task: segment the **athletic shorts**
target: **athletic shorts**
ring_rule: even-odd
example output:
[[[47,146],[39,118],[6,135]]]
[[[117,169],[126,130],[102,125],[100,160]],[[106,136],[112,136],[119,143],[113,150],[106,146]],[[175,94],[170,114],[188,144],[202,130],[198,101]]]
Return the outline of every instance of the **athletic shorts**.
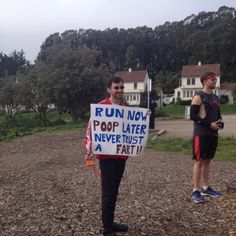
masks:
[[[217,148],[218,142],[218,135],[213,136],[213,135],[211,136],[194,136],[193,139],[193,159],[198,161],[208,159],[213,159]]]

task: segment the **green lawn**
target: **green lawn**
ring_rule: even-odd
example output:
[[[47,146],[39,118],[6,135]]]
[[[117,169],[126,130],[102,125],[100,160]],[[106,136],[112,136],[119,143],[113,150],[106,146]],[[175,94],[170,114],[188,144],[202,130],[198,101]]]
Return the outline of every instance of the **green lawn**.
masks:
[[[172,138],[166,139],[158,138],[155,140],[148,139],[147,148],[151,148],[160,151],[165,151],[186,154],[190,156],[192,155],[192,141],[191,139],[187,140],[178,138]],[[215,158],[217,160],[232,161],[236,161],[236,139],[230,138],[226,138],[220,137],[219,139],[219,143]]]
[[[71,118],[69,114],[59,114],[55,112],[52,112],[47,115],[49,122],[46,127],[42,127],[36,113],[29,113],[21,114],[17,115],[14,120],[6,120],[5,116],[0,116],[0,141],[7,139],[34,133],[39,132],[50,132],[58,130],[62,131],[63,130],[79,129],[83,130],[85,127],[88,119],[81,121],[76,125],[71,122]],[[147,148],[152,148],[161,151],[167,151],[186,154],[191,156],[192,148],[192,141],[178,138],[163,139],[159,138],[155,140],[148,140]],[[216,155],[216,159],[221,160],[236,161],[236,139],[230,138],[224,138],[220,137],[219,142],[218,149]],[[166,112],[174,117],[180,116],[184,114],[184,106],[173,105],[169,105],[164,108]],[[224,105],[222,110],[223,114],[235,114],[235,106]]]
[[[86,125],[87,121],[87,119],[81,121],[77,124],[73,124],[72,121],[71,116],[67,113],[60,114],[56,112],[49,112],[47,115],[48,122],[47,122],[46,126],[42,126],[37,114],[33,112],[31,113],[25,113],[19,114],[14,117],[14,119],[9,119],[7,120],[5,116],[0,116],[0,141],[7,139],[10,139],[16,137],[43,131],[46,132],[51,132],[57,130],[84,129]]]
[[[226,105],[221,105],[220,107],[222,115],[223,114],[236,114],[236,103],[231,105],[228,105],[224,104]]]
[[[0,116],[0,141],[7,139],[43,131],[46,132],[50,132],[58,130],[84,129],[88,119],[81,121],[76,125],[71,122],[71,116],[67,113],[60,114],[56,112],[50,112],[46,115],[49,121],[46,127],[43,127],[40,122],[36,113],[25,113],[17,115],[14,120],[6,120],[5,116]],[[185,140],[176,138],[168,139],[162,139],[158,138],[157,140],[153,141],[149,139],[147,147],[156,149],[162,151],[169,151],[178,152],[186,154],[191,155],[192,145],[190,140]],[[221,160],[236,160],[236,139],[230,138],[220,138],[218,149],[216,155],[216,159]],[[160,110],[167,116],[174,117],[184,117],[185,106],[170,104]],[[236,104],[232,105],[221,105],[222,114],[236,114]]]
[[[185,106],[181,105],[173,104],[171,104],[156,110],[158,111],[156,111],[157,116],[161,116],[178,117],[184,117],[185,115]],[[221,104],[223,105],[220,105],[221,113],[224,114],[236,114],[236,104],[229,105],[225,104]]]
[[[188,155],[192,155],[192,141],[190,140],[186,140],[178,138],[164,139],[158,138],[158,139],[154,141],[150,140],[148,142],[147,147],[162,151],[167,151],[183,153]],[[219,160],[236,161],[236,139],[230,138],[220,138],[219,141],[218,149],[215,158]],[[185,106],[182,105],[172,104],[164,107],[160,109],[157,109],[157,116],[166,116],[175,118],[182,117],[182,119],[185,115]],[[220,106],[222,115],[227,114],[236,114],[236,104],[230,105],[224,104]]]
[[[157,109],[157,116],[162,116],[179,117],[184,117],[185,113],[185,106],[173,104],[169,104],[171,105],[168,105],[159,109]]]

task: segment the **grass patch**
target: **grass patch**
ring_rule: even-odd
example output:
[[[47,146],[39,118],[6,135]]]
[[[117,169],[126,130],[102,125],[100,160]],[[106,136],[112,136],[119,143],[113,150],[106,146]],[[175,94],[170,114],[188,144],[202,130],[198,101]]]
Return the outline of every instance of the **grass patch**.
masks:
[[[177,152],[185,154],[191,154],[192,148],[192,142],[193,141],[179,138],[172,138],[164,139],[158,138],[154,140],[149,139],[147,144],[147,148],[156,149],[154,150],[162,151]]]
[[[223,114],[236,114],[236,103],[234,104],[229,104],[231,105],[225,104],[220,106],[221,112]]]
[[[184,117],[185,115],[185,107],[184,105],[174,104],[169,104],[171,105],[167,105],[164,107],[160,108],[156,110],[156,116],[163,117],[167,117],[165,116],[172,117]],[[230,104],[232,105],[225,104],[221,104],[220,107],[222,115],[227,114],[236,114],[236,104]]]
[[[6,121],[5,116],[1,115],[0,116],[0,130],[2,126],[3,128],[3,124],[4,125]]]
[[[174,138],[164,139],[158,138],[155,140],[148,139],[147,148],[156,149],[154,150],[172,152],[180,153],[188,155],[192,155],[192,141],[190,138],[189,140],[178,138]],[[216,160],[231,161],[236,161],[236,139],[232,138],[220,137],[218,146],[217,151],[215,157]]]
[[[235,161],[236,161],[236,139],[228,137],[222,137],[220,138],[219,139],[219,143],[218,148],[216,154],[216,159],[220,160]]]
[[[56,131],[67,131],[71,130],[78,129],[82,130],[85,129],[87,122],[88,121],[81,121],[81,122],[77,124],[73,124],[72,122],[69,122],[63,125],[60,125],[51,127],[47,127],[43,130],[48,133]]]
[[[6,140],[30,134],[41,132],[46,132],[48,133],[56,131],[60,131],[76,129],[84,129],[87,123],[87,119],[81,121],[77,124],[72,123],[70,115],[67,113],[60,114],[56,112],[51,112],[47,114],[48,121],[46,126],[42,126],[41,122],[37,114],[32,112],[33,113],[22,113],[18,114],[13,118],[6,119],[6,116],[0,116],[0,141]]]
[[[157,109],[156,115],[159,116],[163,116],[180,117],[184,117],[185,113],[185,106],[175,104],[172,104],[168,105],[164,107]]]

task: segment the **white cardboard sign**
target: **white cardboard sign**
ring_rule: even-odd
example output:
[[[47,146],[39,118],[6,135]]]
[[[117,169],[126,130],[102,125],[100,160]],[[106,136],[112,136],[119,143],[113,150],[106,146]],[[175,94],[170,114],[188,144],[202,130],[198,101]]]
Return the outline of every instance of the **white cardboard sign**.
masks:
[[[136,156],[142,154],[146,144],[148,136],[149,126],[149,121],[150,117],[147,113],[147,109],[130,107],[115,105],[95,104],[91,104],[91,115],[90,120],[92,135],[92,152],[97,155],[97,154],[110,155],[119,155]]]

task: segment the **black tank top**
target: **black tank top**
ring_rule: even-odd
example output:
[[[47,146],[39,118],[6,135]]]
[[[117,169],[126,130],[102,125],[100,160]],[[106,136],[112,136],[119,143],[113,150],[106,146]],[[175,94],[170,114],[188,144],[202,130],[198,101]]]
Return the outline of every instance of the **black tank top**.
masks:
[[[218,120],[222,118],[221,117],[219,107],[220,102],[218,96],[217,96],[214,94],[208,94],[202,91],[199,91],[196,95],[200,96],[203,104],[205,108],[206,114],[205,120],[209,124]],[[194,130],[193,134],[195,135],[202,136],[206,136],[217,135],[218,131],[214,130],[209,127],[203,125],[196,122],[194,122]]]

